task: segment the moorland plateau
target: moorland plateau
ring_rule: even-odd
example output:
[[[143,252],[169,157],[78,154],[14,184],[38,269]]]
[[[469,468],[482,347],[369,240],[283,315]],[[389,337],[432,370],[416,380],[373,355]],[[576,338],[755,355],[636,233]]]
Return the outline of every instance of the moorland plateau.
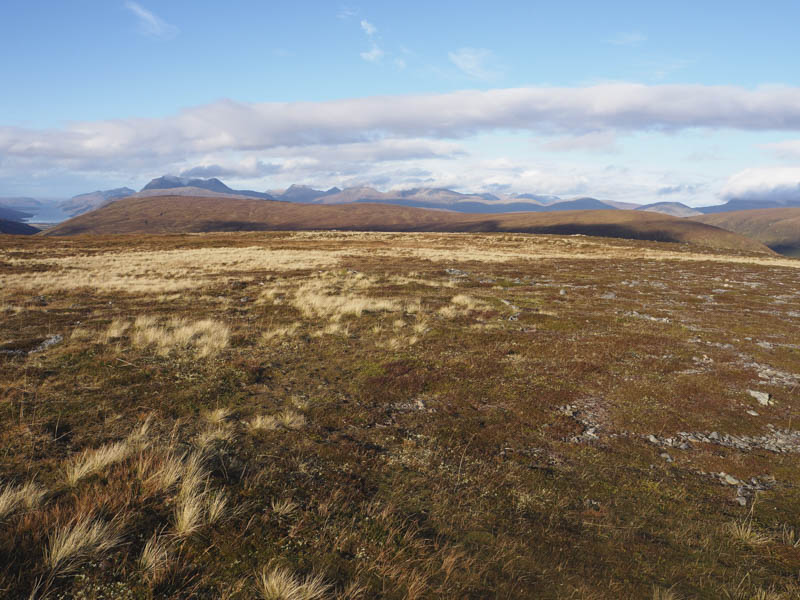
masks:
[[[800,263],[735,234],[697,223],[674,242],[512,233],[237,232],[106,235],[112,229],[94,229],[92,235],[0,236],[0,596],[10,598],[286,598],[297,599],[526,598],[791,599],[800,595],[800,433],[797,426],[800,383]],[[131,223],[177,215],[181,200],[171,200],[158,214],[117,221]],[[89,228],[103,209],[124,210],[126,199],[64,225]],[[252,222],[244,206],[232,220]],[[292,222],[286,214],[273,228]]]

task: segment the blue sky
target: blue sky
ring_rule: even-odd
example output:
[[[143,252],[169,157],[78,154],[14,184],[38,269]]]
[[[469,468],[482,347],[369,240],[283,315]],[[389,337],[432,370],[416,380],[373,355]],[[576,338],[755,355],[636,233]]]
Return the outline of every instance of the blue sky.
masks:
[[[800,5],[796,2],[510,2],[378,2],[343,4],[325,2],[77,0],[73,2],[3,0],[0,22],[0,82],[0,196],[67,197],[77,193],[122,185],[137,187],[163,173],[218,175],[230,185],[272,190],[297,182],[319,186],[374,185],[382,189],[444,185],[464,190],[592,196],[643,203],[665,200],[707,205],[732,197],[773,198],[800,190],[800,39],[796,34]]]

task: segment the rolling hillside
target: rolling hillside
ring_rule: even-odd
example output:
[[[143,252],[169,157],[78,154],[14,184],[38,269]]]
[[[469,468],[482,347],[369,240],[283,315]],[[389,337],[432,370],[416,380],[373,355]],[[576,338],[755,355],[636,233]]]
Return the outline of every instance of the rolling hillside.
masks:
[[[39,229],[28,224],[4,219],[0,219],[0,234],[23,235],[31,235],[39,232]]]
[[[355,204],[315,205],[242,199],[172,196],[123,199],[60,224],[43,234],[48,236],[90,234],[209,232],[218,231],[303,230],[403,231],[412,232],[434,231],[449,232],[506,232],[592,235],[610,237],[696,244],[715,248],[759,252],[771,252],[764,245],[734,233],[701,223],[649,212],[620,210],[572,211],[541,213],[518,213],[493,215],[467,214],[379,204]]]
[[[693,217],[693,220],[718,227],[750,237],[764,244],[777,252],[791,256],[800,256],[800,207],[772,208],[753,210],[746,210]]]

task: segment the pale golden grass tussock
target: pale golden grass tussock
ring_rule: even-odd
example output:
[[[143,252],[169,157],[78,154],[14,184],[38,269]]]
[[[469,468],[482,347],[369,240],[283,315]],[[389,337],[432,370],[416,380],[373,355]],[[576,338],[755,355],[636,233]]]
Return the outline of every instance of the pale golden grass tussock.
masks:
[[[285,498],[279,500],[273,499],[271,502],[271,508],[273,512],[279,516],[284,517],[291,515],[299,506],[290,498]]]
[[[306,425],[306,418],[301,414],[291,409],[287,408],[276,415],[276,420],[280,426],[290,430],[300,429]]]
[[[725,530],[734,540],[750,546],[757,546],[769,543],[771,540],[770,536],[758,532],[754,527],[750,519],[746,519],[742,521],[734,521],[725,525]]]
[[[209,477],[209,473],[205,465],[205,460],[201,453],[194,453],[186,457],[182,464],[181,483],[179,493],[179,497],[189,497],[198,495],[200,489],[206,487]]]
[[[464,309],[469,310],[477,310],[485,308],[489,305],[472,297],[464,294],[460,294],[451,298],[451,303]]]
[[[329,276],[301,284],[296,290],[291,303],[296,308],[307,318],[320,318],[337,321],[346,316],[352,316],[359,317],[366,312],[393,312],[401,310],[402,306],[398,300],[366,297],[358,294],[355,290],[363,290],[371,285],[370,280],[348,277],[332,280]]]
[[[422,335],[428,332],[430,328],[428,322],[425,320],[419,320],[413,325],[412,329],[416,335]]]
[[[19,486],[5,485],[7,486],[0,486],[0,523],[13,514],[21,510],[30,510],[35,508],[40,504],[46,493],[45,489],[34,482],[29,482]]]
[[[76,519],[71,523],[58,529],[51,534],[45,554],[45,563],[52,572],[62,574],[74,570],[84,561],[94,557],[99,557],[119,544],[121,540],[116,527],[111,524],[96,520],[89,516],[85,516]]]
[[[784,524],[782,528],[781,535],[781,539],[783,544],[794,548],[800,548],[800,535],[795,529]]]
[[[226,519],[230,515],[231,510],[226,493],[221,489],[216,491],[208,491],[204,494],[206,514],[206,523],[212,525]]]
[[[151,432],[151,428],[155,417],[150,413],[145,419],[140,426],[132,430],[127,439],[128,443],[140,450],[147,448],[151,442],[150,436]]]
[[[173,511],[173,522],[175,535],[180,538],[188,537],[198,531],[204,525],[204,516],[206,509],[206,503],[205,494],[201,493],[194,494],[180,494]]]
[[[273,327],[261,333],[261,343],[265,345],[269,345],[291,337],[296,333],[299,328],[299,323],[293,323],[291,324],[277,327]]]
[[[214,356],[223,350],[229,345],[230,333],[228,326],[215,320],[207,319],[192,322],[186,319],[172,319],[161,325],[153,316],[139,316],[134,323],[131,335],[131,342],[135,347],[148,348],[154,347],[159,355],[165,356],[174,351],[193,351],[197,357],[202,358]]]
[[[131,446],[127,440],[103,446],[97,449],[87,450],[75,457],[66,465],[64,470],[66,483],[73,487],[81,480],[111,465],[122,461],[129,457],[132,451]]]
[[[167,540],[155,533],[148,539],[137,561],[139,567],[144,573],[145,578],[151,582],[159,582],[169,572],[172,562],[172,557]]]
[[[219,407],[210,411],[206,411],[203,415],[204,419],[208,422],[215,425],[220,425],[224,423],[230,416],[232,412],[229,408],[225,407]]]
[[[88,328],[79,326],[74,329],[73,330],[69,338],[76,341],[85,341],[93,339],[95,336],[94,332]]]
[[[326,335],[340,335],[345,337],[349,335],[349,326],[347,325],[343,326],[340,322],[331,322],[321,329],[312,333],[312,337],[317,338]]]
[[[652,597],[652,600],[682,600],[682,597],[675,592],[671,589],[662,588],[654,585]]]
[[[114,318],[109,325],[105,332],[105,341],[108,342],[108,341],[122,337],[131,325],[130,321],[118,318]]]
[[[152,456],[148,457],[150,460],[142,469],[143,472],[150,472],[148,476],[144,479],[144,486],[152,493],[160,493],[167,492],[183,478],[186,468],[183,458],[172,453],[166,453],[153,460]],[[154,462],[157,466],[151,466]]]
[[[230,424],[222,423],[220,425],[203,430],[193,439],[193,444],[196,449],[201,455],[209,453],[230,442],[234,435],[234,429]]]
[[[256,575],[255,588],[257,596],[262,600],[320,600],[325,597],[330,586],[325,583],[320,575],[310,575],[301,580],[287,569],[279,567],[274,568],[266,567]]]
[[[459,308],[453,305],[448,304],[438,310],[438,314],[443,317],[449,319],[453,319],[464,313],[459,309]]]
[[[246,423],[247,429],[251,431],[274,430],[278,428],[279,426],[278,420],[274,416],[268,415],[256,415]]]

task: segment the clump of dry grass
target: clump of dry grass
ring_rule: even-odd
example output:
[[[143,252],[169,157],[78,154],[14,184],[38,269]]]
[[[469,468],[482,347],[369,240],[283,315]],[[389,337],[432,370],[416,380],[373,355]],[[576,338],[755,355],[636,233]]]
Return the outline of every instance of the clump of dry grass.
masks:
[[[142,472],[152,471],[144,480],[145,487],[152,493],[157,493],[166,492],[180,481],[184,475],[186,468],[183,457],[171,453],[167,453],[154,460],[150,457],[147,465],[142,465]],[[151,462],[161,463],[153,471],[151,468]]]
[[[451,303],[466,310],[476,310],[484,308],[488,305],[470,296],[461,294],[455,296],[451,298]]]
[[[34,482],[29,482],[19,486],[14,486],[8,485],[0,487],[0,523],[20,509],[30,510],[38,506],[46,493],[45,489]]]
[[[182,464],[181,483],[178,496],[183,497],[198,496],[200,488],[206,487],[209,477],[209,473],[205,465],[205,459],[201,453],[194,453],[185,458]]]
[[[93,557],[97,557],[107,552],[119,544],[121,537],[113,525],[85,516],[76,519],[70,524],[57,529],[49,538],[48,546],[45,552],[45,563],[52,573],[62,574],[73,571],[83,562]]]
[[[147,580],[154,583],[162,580],[165,574],[169,572],[172,564],[172,558],[168,544],[164,538],[154,533],[146,543],[141,553],[137,562],[139,567],[144,573]]]
[[[212,525],[225,519],[230,513],[230,509],[227,496],[223,490],[218,490],[214,492],[207,492],[205,495],[206,523]]]
[[[671,589],[660,588],[662,587],[654,586],[653,591],[652,600],[681,600],[681,596],[680,596],[670,588]]]
[[[70,339],[78,341],[84,341],[92,339],[94,337],[94,333],[91,329],[84,327],[78,327],[74,328],[70,336]]]
[[[175,535],[180,538],[188,537],[196,532],[202,527],[204,520],[204,515],[206,507],[204,493],[191,495],[187,494],[180,494],[173,512],[173,518]]]
[[[115,463],[121,462],[130,456],[133,449],[127,440],[103,446],[97,449],[84,451],[65,466],[65,479],[69,486],[74,487],[81,480]]]
[[[291,409],[286,408],[275,416],[279,425],[290,430],[295,430],[304,427],[306,423],[306,418],[301,414]]]
[[[330,586],[325,583],[320,575],[309,575],[302,580],[286,569],[265,567],[256,577],[255,590],[259,598],[263,600],[319,600],[324,598]]]
[[[273,499],[271,502],[272,511],[279,516],[283,517],[288,516],[294,512],[299,506],[290,498],[285,498],[280,500]]]
[[[395,300],[365,297],[356,293],[355,289],[363,289],[370,286],[367,280],[343,278],[337,281],[331,282],[323,280],[315,280],[299,286],[295,292],[292,303],[306,318],[321,318],[333,321],[337,321],[347,315],[359,317],[366,312],[393,312],[402,309],[401,304]]]
[[[135,347],[146,348],[154,348],[159,355],[165,356],[174,351],[192,351],[199,358],[211,357],[219,353],[229,345],[230,331],[227,325],[211,319],[192,321],[183,318],[170,320],[164,324],[160,324],[153,316],[140,316],[134,321],[131,337],[131,342]]]
[[[130,321],[119,318],[114,318],[106,329],[104,337],[106,342],[110,340],[122,337],[131,325]]]
[[[760,533],[754,528],[750,519],[746,519],[742,521],[734,521],[727,524],[725,529],[733,539],[750,546],[757,546],[766,544],[771,540],[770,536]]]
[[[218,408],[205,412],[203,416],[205,420],[212,424],[220,425],[226,421],[230,416],[232,412],[229,408],[223,407],[218,407]]]
[[[278,342],[284,339],[292,337],[299,328],[299,323],[293,323],[288,325],[271,328],[261,334],[261,340],[262,344],[267,345]]]
[[[279,426],[278,420],[274,416],[268,415],[257,415],[247,422],[246,426],[250,431],[273,430],[277,429]]]
[[[783,543],[788,546],[795,548],[800,548],[800,536],[796,530],[788,525],[784,525],[781,532],[781,538]]]
[[[202,454],[208,453],[230,442],[233,437],[234,433],[233,427],[228,424],[223,423],[218,426],[203,430],[194,438],[193,443],[198,452]]]
[[[128,435],[127,440],[130,445],[140,450],[147,448],[150,444],[151,440],[150,437],[152,425],[155,417],[152,414],[147,416],[143,422]]]

